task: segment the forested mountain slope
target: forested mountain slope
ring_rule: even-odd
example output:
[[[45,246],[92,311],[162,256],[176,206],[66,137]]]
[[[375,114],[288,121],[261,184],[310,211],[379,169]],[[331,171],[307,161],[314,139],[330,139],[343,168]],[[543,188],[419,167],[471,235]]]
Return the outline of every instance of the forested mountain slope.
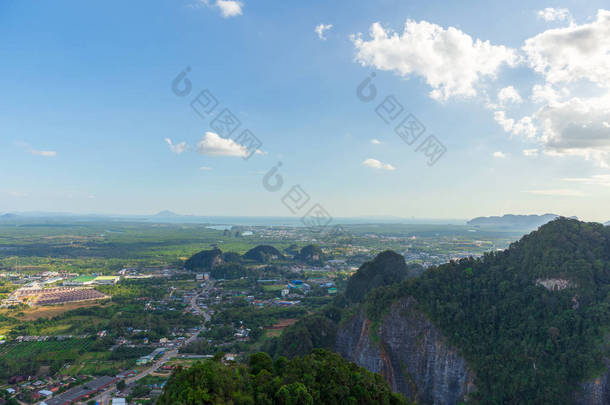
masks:
[[[574,402],[575,397],[580,396],[580,403],[605,404],[610,403],[604,359],[607,355],[607,334],[610,328],[610,229],[600,224],[561,218],[548,223],[510,246],[506,251],[488,254],[478,259],[465,259],[428,269],[420,277],[373,290],[361,305],[349,305],[338,297],[333,308],[326,308],[322,314],[334,327],[319,321],[308,323],[310,336],[336,335],[335,350],[346,353],[343,346],[355,342],[360,353],[370,353],[353,359],[373,371],[381,371],[392,386],[409,396],[437,403],[451,403],[454,394],[475,403],[545,404]],[[294,346],[287,329],[276,347],[278,353]],[[384,373],[384,367],[394,364],[393,371],[402,368],[402,373]],[[584,382],[600,377],[596,383],[584,384],[585,391],[581,392]],[[443,386],[451,378],[449,393]],[[376,274],[375,269],[368,269],[369,274]],[[442,377],[428,378],[435,373]]]
[[[386,382],[378,375],[374,375],[365,369],[345,360],[338,355],[324,350],[317,350],[308,355],[287,360],[284,356],[273,361],[266,353],[258,353],[251,355],[248,366],[236,364],[223,365],[219,360],[199,363],[188,369],[178,369],[171,377],[157,403],[161,405],[189,404],[282,405],[325,405],[345,404],[364,405],[405,405],[409,403],[401,396],[392,392]]]

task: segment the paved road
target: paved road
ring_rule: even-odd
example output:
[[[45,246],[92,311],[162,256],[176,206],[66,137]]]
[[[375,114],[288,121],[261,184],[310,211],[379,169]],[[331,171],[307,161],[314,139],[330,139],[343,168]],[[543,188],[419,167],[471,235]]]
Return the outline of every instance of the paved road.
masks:
[[[172,358],[178,355],[178,349],[173,349],[173,350],[165,352],[160,359],[151,366],[132,377],[125,379],[126,384],[130,385],[158,370],[163,365]],[[198,298],[202,295],[206,294],[211,288],[213,284],[212,282],[208,282],[205,288],[199,293],[194,296],[189,303],[191,308],[196,311],[203,314],[206,322],[207,322],[212,318],[207,311],[202,311],[196,304]],[[91,400],[98,401],[102,405],[106,405],[111,403],[112,393],[116,390],[116,386],[111,386]],[[197,339],[200,333],[206,329],[203,324],[200,329],[182,342],[181,346],[187,345]]]
[[[129,385],[134,383],[157,370],[169,360],[177,355],[178,355],[178,348],[165,353],[157,362],[147,369],[132,377],[126,379],[126,384]],[[198,298],[207,292],[211,287],[211,283],[207,283],[209,284],[199,293],[192,298],[189,304],[193,311],[202,314],[207,322],[211,319],[210,315],[206,312],[201,310],[196,304]],[[202,325],[200,329],[182,342],[180,346],[185,346],[197,339],[199,335],[206,328]]]

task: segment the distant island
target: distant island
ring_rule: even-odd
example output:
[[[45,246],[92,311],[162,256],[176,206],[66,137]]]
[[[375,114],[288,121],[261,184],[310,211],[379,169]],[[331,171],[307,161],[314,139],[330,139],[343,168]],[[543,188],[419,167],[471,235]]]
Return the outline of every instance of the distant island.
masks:
[[[511,228],[527,230],[533,230],[551,221],[560,217],[560,215],[548,213],[543,215],[515,215],[509,214],[501,216],[479,217],[473,219],[467,222],[467,225],[479,227],[488,227]],[[575,217],[570,217],[573,219],[578,219]]]

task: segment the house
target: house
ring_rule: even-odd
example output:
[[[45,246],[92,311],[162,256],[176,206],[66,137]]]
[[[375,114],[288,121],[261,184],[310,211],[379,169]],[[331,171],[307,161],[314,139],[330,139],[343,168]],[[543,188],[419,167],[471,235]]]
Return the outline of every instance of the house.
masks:
[[[223,362],[228,362],[235,361],[235,360],[237,356],[236,354],[228,353],[226,353],[223,358]]]
[[[54,393],[48,390],[41,390],[37,392],[39,393],[38,394],[42,395],[40,396],[48,397],[52,395]]]
[[[145,365],[151,362],[152,361],[152,357],[149,355],[145,356],[144,356],[136,360],[136,365]]]

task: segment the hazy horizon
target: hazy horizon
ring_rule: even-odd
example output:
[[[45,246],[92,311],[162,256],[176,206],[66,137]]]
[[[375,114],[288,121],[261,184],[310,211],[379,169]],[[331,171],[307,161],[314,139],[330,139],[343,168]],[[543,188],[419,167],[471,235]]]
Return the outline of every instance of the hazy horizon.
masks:
[[[552,213],[603,222],[610,220],[610,72],[607,57],[610,17],[607,1],[532,4],[528,2],[431,4],[395,0],[349,3],[321,3],[182,0],[178,2],[35,3],[5,2],[0,8],[0,47],[5,50],[0,79],[5,96],[0,102],[2,125],[0,139],[0,212],[35,211],[148,215],[166,209],[187,214],[214,216],[303,216],[316,205],[331,217],[393,216],[407,218],[469,218],[494,215]]]

